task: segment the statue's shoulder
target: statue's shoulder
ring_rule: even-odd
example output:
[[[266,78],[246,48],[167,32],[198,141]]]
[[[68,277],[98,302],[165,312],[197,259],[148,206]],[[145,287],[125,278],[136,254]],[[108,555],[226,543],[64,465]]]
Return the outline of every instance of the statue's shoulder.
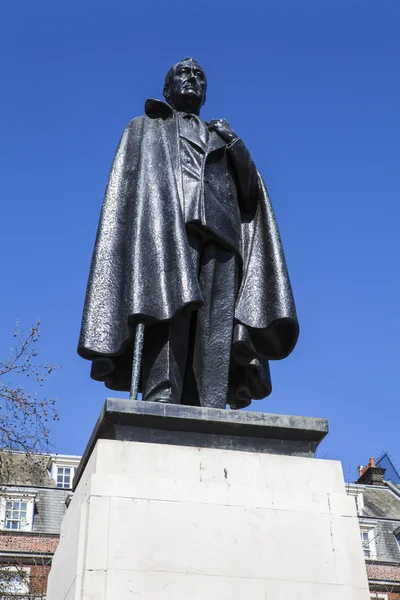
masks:
[[[125,133],[135,133],[144,129],[142,127],[150,127],[152,130],[156,125],[156,127],[162,122],[172,117],[173,115],[173,111],[171,107],[164,102],[152,99],[148,99],[145,103],[145,114],[134,118],[128,124],[125,129]],[[157,122],[157,125],[154,124]]]
[[[135,133],[143,130],[143,128],[153,127],[155,121],[163,121],[163,118],[158,118],[153,114],[150,115],[146,113],[140,116],[133,118],[127,125],[124,132],[131,133]]]
[[[137,138],[142,136],[145,126],[147,119],[146,115],[142,115],[132,119],[125,127],[123,131],[121,139],[128,143],[137,141]]]
[[[130,121],[128,123],[125,129],[126,130],[134,130],[143,125],[143,124],[147,119],[146,115],[141,115],[139,116],[134,118]]]

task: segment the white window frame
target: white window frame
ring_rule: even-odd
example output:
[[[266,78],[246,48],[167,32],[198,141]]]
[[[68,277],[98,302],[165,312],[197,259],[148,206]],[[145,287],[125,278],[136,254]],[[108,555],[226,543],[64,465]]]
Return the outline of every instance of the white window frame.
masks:
[[[69,456],[65,455],[63,456],[57,455],[51,457],[48,469],[50,473],[50,477],[54,480],[55,484],[58,489],[71,489],[75,473],[80,461],[80,457]],[[68,468],[70,469],[70,486],[58,485],[58,470]]]
[[[12,491],[6,490],[3,497],[1,495],[0,504],[0,530],[10,533],[33,531],[35,500],[36,495],[35,493],[20,491]],[[22,526],[18,529],[6,527],[6,502],[24,502],[27,506],[25,523],[21,522]]]
[[[395,533],[395,538],[397,542],[399,551],[400,553],[400,532],[396,534]]]
[[[393,535],[394,535],[397,542],[399,553],[400,551],[400,526],[399,526],[393,531]]]
[[[376,543],[375,544],[376,532],[376,528],[377,522],[370,523],[366,523],[362,522],[360,524],[360,531],[362,546],[364,554],[364,560],[376,560],[377,556]],[[366,546],[365,545],[366,543],[363,538],[363,533],[367,533],[368,538],[367,543],[370,556],[366,556],[365,550]]]
[[[348,484],[347,486],[346,484],[346,489],[347,495],[354,497],[356,508],[357,514],[360,518],[362,516],[364,508],[364,494],[363,490],[358,487],[354,486]]]
[[[13,572],[17,573],[22,572],[26,573],[26,580],[19,582],[15,588],[7,590],[5,589],[1,590],[2,594],[2,598],[7,598],[7,594],[10,594],[10,598],[16,598],[21,597],[21,599],[25,599],[30,593],[30,567],[23,567],[19,568],[11,566],[2,566],[0,570],[0,577],[2,571]]]
[[[371,600],[388,600],[388,595],[384,593],[372,593],[370,592],[371,595],[370,596]]]
[[[61,465],[57,465],[56,470],[56,474],[55,479],[57,488],[70,489],[72,488],[72,483],[75,472],[75,470],[73,467]],[[67,486],[65,483],[67,478],[69,479],[69,483]],[[59,478],[63,479],[60,486]],[[69,470],[68,474],[64,471]]]

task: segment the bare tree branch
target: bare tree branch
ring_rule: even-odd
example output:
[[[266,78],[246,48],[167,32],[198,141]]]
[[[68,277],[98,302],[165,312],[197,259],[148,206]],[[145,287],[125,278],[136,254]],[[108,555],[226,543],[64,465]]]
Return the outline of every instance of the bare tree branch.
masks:
[[[49,443],[49,422],[58,420],[59,416],[55,407],[55,399],[38,397],[38,390],[58,367],[51,364],[37,362],[37,344],[40,334],[40,321],[37,321],[28,334],[24,334],[17,325],[14,335],[14,344],[10,351],[8,358],[0,362],[0,448],[30,452],[47,451]],[[21,377],[25,379],[26,387],[20,384]]]
[[[46,380],[53,375],[58,367],[38,360],[38,343],[40,335],[40,320],[27,333],[21,331],[17,322],[13,344],[6,359],[0,362],[0,494],[4,503],[7,496],[7,485],[15,485],[21,476],[33,482],[44,477],[44,467],[35,454],[49,451],[50,422],[59,420],[55,399],[42,397],[41,389]],[[19,562],[15,558],[0,560],[0,598],[25,600],[45,598],[46,577],[29,575],[30,568]],[[18,462],[13,461],[14,451],[24,452]],[[10,531],[1,531],[0,536],[10,536]]]

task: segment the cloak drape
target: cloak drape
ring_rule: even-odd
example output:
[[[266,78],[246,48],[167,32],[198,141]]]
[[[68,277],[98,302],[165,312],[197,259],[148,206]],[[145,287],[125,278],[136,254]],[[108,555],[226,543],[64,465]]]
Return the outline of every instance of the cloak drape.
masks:
[[[123,134],[112,165],[101,213],[86,294],[78,351],[81,356],[92,361],[92,377],[105,383],[110,389],[129,390],[135,325],[139,318],[149,322],[169,320],[185,309],[195,310],[203,304],[196,273],[191,262],[181,204],[179,148],[175,120],[167,114],[156,118],[141,116],[130,122]],[[271,393],[271,383],[268,360],[285,358],[293,349],[298,337],[298,325],[291,287],[277,225],[267,191],[260,176],[259,196],[254,214],[242,217],[242,274],[236,307],[227,402],[235,409],[249,405],[252,399],[261,399]]]

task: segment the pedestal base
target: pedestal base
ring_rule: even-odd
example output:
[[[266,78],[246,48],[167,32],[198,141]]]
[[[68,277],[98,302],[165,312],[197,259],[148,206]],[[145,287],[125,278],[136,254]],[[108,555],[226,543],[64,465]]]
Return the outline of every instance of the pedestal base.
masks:
[[[369,600],[368,587],[354,500],[346,495],[341,467],[338,462],[281,454],[273,454],[252,447],[252,450],[223,448],[223,434],[219,434],[220,447],[188,444],[188,434],[182,421],[180,431],[168,428],[163,422],[170,417],[153,415],[152,427],[125,423],[124,439],[102,439],[95,433],[86,456],[86,463],[62,526],[61,538],[49,579],[48,600],[131,600],[138,597],[147,600],[325,600]],[[96,431],[106,431],[105,422],[118,421],[106,409]],[[319,430],[320,439],[326,432],[326,422],[315,420],[309,430]],[[235,418],[252,419],[251,413],[235,413]],[[264,426],[264,439],[267,446],[270,424]],[[167,430],[169,439],[160,438],[160,432]],[[113,438],[122,434],[114,426]],[[242,430],[238,437],[250,439]],[[176,408],[166,407],[172,415]],[[292,432],[297,428],[292,418]],[[134,441],[135,431],[141,441]]]

